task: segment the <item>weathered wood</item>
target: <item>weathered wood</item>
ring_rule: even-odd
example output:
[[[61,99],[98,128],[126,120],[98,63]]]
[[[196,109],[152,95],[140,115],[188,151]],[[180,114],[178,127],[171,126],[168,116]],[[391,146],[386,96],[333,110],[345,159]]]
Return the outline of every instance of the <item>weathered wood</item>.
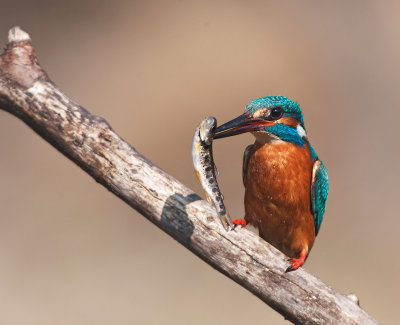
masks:
[[[0,57],[0,107],[21,119],[47,141],[91,175],[96,180],[213,267],[246,288],[289,320],[299,324],[378,324],[375,320],[359,307],[354,300],[337,292],[303,269],[290,273],[285,273],[287,263],[284,255],[254,234],[246,230],[226,232],[217,219],[216,213],[209,204],[182,184],[149,161],[115,133],[104,119],[93,115],[62,93],[51,81],[39,65],[28,34],[15,26],[9,33],[9,42],[4,52]]]

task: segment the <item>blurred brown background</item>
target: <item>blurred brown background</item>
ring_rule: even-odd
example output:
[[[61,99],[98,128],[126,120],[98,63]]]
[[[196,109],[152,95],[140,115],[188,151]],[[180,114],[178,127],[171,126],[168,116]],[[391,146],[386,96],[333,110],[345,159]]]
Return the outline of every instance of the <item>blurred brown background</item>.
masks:
[[[398,94],[400,83],[400,5],[395,1],[299,2],[289,1],[69,1],[25,1],[1,2],[0,41],[5,46],[9,27],[19,25],[31,34],[41,64],[60,88],[94,114],[105,117],[119,134],[155,163],[202,195],[191,165],[190,149],[193,131],[203,117],[213,115],[222,123],[240,114],[251,99],[272,94],[285,95],[301,103],[311,143],[329,170],[331,187],[325,220],[305,268],[342,293],[356,292],[367,311],[384,324],[396,324],[400,284],[398,188],[400,177],[397,122],[400,118]],[[245,323],[286,324],[282,317],[249,293],[205,264],[102,187],[13,116],[0,110],[0,324],[241,324]],[[243,213],[241,174],[241,160],[244,147],[253,141],[249,134],[215,142],[215,157],[220,173],[219,181],[231,214],[240,218]]]

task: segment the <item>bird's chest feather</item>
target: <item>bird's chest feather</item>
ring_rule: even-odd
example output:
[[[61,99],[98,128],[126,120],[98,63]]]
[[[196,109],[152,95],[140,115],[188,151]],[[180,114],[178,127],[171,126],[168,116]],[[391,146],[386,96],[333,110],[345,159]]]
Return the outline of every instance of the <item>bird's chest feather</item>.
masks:
[[[285,142],[260,144],[256,142],[250,153],[246,176],[245,206],[247,219],[259,228],[261,237],[265,239],[289,255],[293,255],[298,241],[307,241],[310,247],[315,239],[313,217],[311,211],[311,184],[313,163],[309,147],[303,147]]]
[[[283,142],[284,143],[260,145],[256,143],[250,154],[246,180],[246,187],[253,187],[254,193],[261,199],[287,205],[298,205],[306,200],[309,206],[313,162],[312,161],[310,151],[308,147],[301,147],[297,145]]]

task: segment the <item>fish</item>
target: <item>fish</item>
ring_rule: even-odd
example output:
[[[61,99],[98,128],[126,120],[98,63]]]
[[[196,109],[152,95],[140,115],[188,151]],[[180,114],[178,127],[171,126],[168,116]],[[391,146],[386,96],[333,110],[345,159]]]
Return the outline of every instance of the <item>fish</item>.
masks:
[[[213,117],[208,117],[203,119],[195,131],[192,144],[192,159],[197,178],[205,192],[207,200],[213,205],[224,228],[227,231],[234,229],[233,224],[224,204],[224,199],[217,182],[217,170],[214,162],[212,148],[212,144],[217,123],[216,119]]]

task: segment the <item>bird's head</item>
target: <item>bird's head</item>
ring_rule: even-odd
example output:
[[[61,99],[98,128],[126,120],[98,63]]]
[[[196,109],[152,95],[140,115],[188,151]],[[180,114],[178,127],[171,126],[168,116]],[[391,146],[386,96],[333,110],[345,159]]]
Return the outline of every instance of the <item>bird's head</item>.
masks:
[[[269,96],[256,99],[252,101],[247,105],[244,113],[236,118],[218,127],[215,133],[215,139],[223,138],[248,132],[252,132],[256,137],[264,135],[270,136],[277,139],[294,143],[299,145],[304,146],[303,139],[306,136],[303,117],[299,104],[283,96]]]

